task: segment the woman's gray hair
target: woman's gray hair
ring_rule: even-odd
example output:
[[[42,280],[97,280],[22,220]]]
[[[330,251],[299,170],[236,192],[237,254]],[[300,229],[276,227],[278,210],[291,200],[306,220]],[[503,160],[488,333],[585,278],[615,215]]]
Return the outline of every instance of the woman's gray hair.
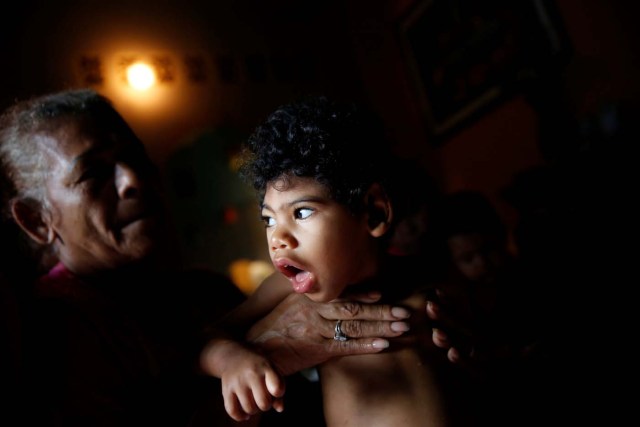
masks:
[[[0,184],[2,188],[2,206],[4,215],[11,217],[10,208],[11,200],[18,198],[46,205],[44,186],[48,172],[44,165],[44,148],[41,144],[43,136],[54,134],[62,121],[71,117],[106,114],[110,117],[118,116],[108,99],[91,89],[76,89],[54,93],[17,102],[0,114]]]

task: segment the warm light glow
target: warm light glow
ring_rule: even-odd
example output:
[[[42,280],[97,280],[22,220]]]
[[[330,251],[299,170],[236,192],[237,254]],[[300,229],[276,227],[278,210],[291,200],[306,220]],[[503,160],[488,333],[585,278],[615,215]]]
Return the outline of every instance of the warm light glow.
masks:
[[[142,62],[137,62],[127,68],[126,73],[128,83],[136,90],[146,90],[156,83],[156,76],[152,67]]]
[[[230,278],[245,295],[249,295],[254,292],[256,288],[260,285],[265,278],[272,274],[275,270],[271,263],[261,260],[238,259],[231,263],[229,267]]]

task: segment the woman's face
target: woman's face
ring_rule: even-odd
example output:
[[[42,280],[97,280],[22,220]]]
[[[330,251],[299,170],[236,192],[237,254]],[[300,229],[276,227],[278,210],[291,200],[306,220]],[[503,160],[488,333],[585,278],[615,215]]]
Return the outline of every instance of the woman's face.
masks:
[[[44,155],[47,177],[45,184],[49,229],[61,259],[72,272],[89,274],[107,268],[115,268],[143,259],[154,251],[164,231],[164,208],[157,183],[156,173],[141,143],[131,132],[118,131],[99,125],[93,119],[67,119],[54,133],[38,136]]]

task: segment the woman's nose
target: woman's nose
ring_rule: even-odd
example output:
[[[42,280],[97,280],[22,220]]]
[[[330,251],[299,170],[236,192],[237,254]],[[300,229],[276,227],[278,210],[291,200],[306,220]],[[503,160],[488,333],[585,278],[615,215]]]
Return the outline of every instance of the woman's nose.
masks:
[[[116,166],[115,178],[116,182],[116,187],[118,194],[121,199],[133,198],[139,196],[142,189],[143,183],[138,173],[131,166],[124,163],[117,163]]]

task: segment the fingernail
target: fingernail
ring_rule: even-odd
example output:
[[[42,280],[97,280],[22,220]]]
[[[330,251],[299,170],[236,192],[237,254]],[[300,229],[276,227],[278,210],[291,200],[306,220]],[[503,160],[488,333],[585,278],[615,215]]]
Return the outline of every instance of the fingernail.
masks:
[[[410,317],[410,312],[406,309],[402,307],[393,307],[391,310],[392,315],[396,318],[404,319]]]
[[[409,326],[408,323],[404,322],[392,322],[391,325],[391,330],[395,331],[396,332],[405,332],[409,330]]]
[[[389,347],[389,343],[387,340],[381,339],[374,339],[372,343],[372,347],[378,349],[382,349],[387,348]]]
[[[439,308],[437,304],[436,304],[431,301],[429,301],[428,304],[429,309],[433,311],[435,313],[439,312]]]

